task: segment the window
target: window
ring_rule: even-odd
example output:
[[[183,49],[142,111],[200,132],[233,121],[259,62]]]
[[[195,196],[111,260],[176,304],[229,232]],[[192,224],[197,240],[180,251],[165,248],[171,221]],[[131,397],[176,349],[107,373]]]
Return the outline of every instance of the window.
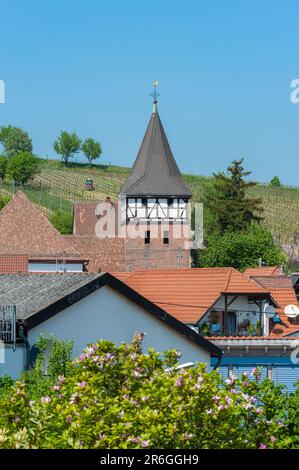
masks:
[[[169,233],[168,231],[164,231],[163,234],[163,244],[169,244]]]
[[[144,243],[146,244],[150,244],[150,230],[147,230],[145,233]]]

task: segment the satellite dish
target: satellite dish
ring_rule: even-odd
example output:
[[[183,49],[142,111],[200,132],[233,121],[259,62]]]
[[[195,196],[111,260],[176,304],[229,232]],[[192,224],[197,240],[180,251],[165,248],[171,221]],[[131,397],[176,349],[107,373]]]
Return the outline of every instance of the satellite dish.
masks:
[[[296,318],[299,314],[299,309],[296,305],[290,304],[285,307],[284,312],[289,318]]]

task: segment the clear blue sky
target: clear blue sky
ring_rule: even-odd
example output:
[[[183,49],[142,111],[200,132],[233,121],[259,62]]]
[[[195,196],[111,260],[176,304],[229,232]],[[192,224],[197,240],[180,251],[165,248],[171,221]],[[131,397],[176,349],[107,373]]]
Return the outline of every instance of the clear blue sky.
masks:
[[[218,0],[214,1],[140,0],[2,0],[0,6],[0,78],[6,83],[6,104],[0,104],[0,124],[10,124],[23,127],[32,137],[37,155],[53,157],[52,142],[62,129],[76,131],[81,137],[91,136],[101,141],[104,150],[100,162],[131,166],[135,158],[151,112],[151,81],[157,78],[160,83],[159,110],[175,156],[182,172],[207,175],[225,168],[232,159],[244,156],[248,168],[252,170],[254,179],[264,181],[277,174],[285,184],[299,185],[299,104],[295,105],[290,102],[290,81],[299,77],[299,2],[295,0]]]

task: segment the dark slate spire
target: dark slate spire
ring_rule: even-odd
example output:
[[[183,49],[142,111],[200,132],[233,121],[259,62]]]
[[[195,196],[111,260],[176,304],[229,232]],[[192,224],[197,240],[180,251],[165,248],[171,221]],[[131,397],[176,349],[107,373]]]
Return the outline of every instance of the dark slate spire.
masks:
[[[171,150],[161,121],[157,109],[157,100],[155,96],[152,115],[139,151],[131,172],[127,178],[119,194],[135,197],[153,196],[182,197],[190,198],[193,195],[184,182]]]

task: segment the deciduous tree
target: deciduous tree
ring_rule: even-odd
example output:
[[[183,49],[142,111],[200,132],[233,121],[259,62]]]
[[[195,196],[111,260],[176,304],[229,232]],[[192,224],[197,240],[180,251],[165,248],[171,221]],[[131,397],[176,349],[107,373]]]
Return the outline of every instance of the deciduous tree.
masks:
[[[27,152],[31,153],[33,149],[32,145],[32,141],[29,136],[27,132],[23,131],[21,128],[10,126],[2,126],[0,129],[0,141],[4,148],[4,155],[8,157],[12,157],[20,153]]]
[[[92,164],[93,160],[98,159],[102,153],[101,145],[100,142],[95,141],[93,138],[86,138],[84,142],[83,143],[81,148],[86,157],[87,158],[90,165]]]
[[[81,147],[81,140],[75,132],[69,133],[65,131],[61,131],[60,135],[54,143],[53,146],[54,149],[57,154],[61,155],[62,160],[67,163],[70,157],[71,159],[75,154],[79,152]]]

